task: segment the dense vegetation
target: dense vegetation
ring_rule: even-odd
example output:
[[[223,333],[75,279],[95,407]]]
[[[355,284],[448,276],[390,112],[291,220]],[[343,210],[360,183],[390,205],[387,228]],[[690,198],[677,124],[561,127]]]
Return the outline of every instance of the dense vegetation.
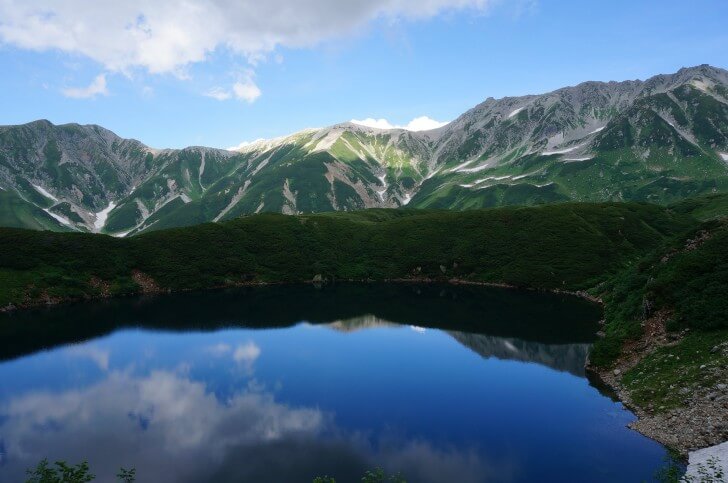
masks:
[[[720,331],[728,328],[728,228],[726,221],[711,221],[703,224],[655,251],[634,266],[612,278],[602,290],[606,293],[605,299],[606,337],[597,344],[591,354],[591,362],[599,366],[608,365],[618,357],[624,341],[638,337],[642,334],[644,320],[664,311],[667,330],[674,332],[683,330],[712,333],[719,338]],[[704,344],[714,344],[713,338],[708,337]]]
[[[28,477],[25,483],[88,483],[95,480],[96,476],[90,472],[90,468],[87,462],[83,462],[75,465],[62,461],[57,461],[51,465],[46,458],[34,468],[27,470]],[[136,479],[136,470],[121,468],[116,476],[118,483],[133,483]]]
[[[548,289],[582,290],[602,282],[605,275],[626,268],[667,240],[694,225],[691,217],[654,206],[642,204],[567,204],[525,208],[512,207],[461,212],[387,210],[295,216],[263,214],[221,223],[154,232],[124,240],[92,234],[39,232],[0,228],[0,306],[38,301],[130,293],[156,289],[187,290],[261,282],[292,282],[313,280],[460,279]]]
[[[662,412],[689,405],[693,395],[702,394],[712,397],[711,392],[725,381],[728,350],[728,222],[725,218],[703,223],[684,235],[674,239],[633,266],[612,278],[600,289],[605,295],[605,336],[596,343],[590,354],[590,361],[595,367],[610,368],[624,352],[626,343],[640,339],[644,340],[635,347],[651,345],[649,330],[666,330],[667,344],[659,344],[619,378],[633,403],[652,412]],[[703,200],[688,204],[701,213],[714,213],[719,209]],[[719,203],[723,198],[714,198]]]

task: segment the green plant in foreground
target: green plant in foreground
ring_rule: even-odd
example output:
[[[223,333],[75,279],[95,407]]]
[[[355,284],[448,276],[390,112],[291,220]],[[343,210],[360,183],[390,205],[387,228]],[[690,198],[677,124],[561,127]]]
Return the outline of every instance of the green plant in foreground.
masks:
[[[49,464],[48,459],[44,459],[33,469],[28,471],[28,476],[27,483],[85,483],[95,480],[95,475],[91,474],[88,463],[85,461],[76,465],[70,465],[64,461],[56,461],[53,466]]]
[[[407,483],[403,476],[399,473],[392,475],[387,476],[381,468],[374,469],[376,470],[366,472],[361,481],[364,483],[382,483],[386,482],[399,483]]]
[[[391,475],[387,475],[382,468],[377,468],[373,470],[367,470],[361,479],[361,483],[407,483],[407,480],[399,473]],[[336,479],[329,476],[324,476],[322,477],[317,477],[313,479],[313,483],[336,483]]]
[[[117,477],[122,483],[134,483],[136,476],[136,469],[134,468],[128,470],[124,468],[120,468],[119,474],[118,472]]]
[[[27,471],[28,478],[25,483],[87,483],[95,480],[96,476],[90,472],[89,464],[85,461],[75,465],[70,465],[64,461],[56,461],[52,466],[45,457],[36,467]],[[130,469],[120,468],[117,478],[122,483],[134,483],[136,478],[136,471],[134,468]]]

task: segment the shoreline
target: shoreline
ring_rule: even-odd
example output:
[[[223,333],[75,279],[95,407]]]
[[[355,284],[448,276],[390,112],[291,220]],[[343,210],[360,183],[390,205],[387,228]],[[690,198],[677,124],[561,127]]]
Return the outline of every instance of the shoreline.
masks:
[[[447,279],[419,278],[415,279],[407,278],[398,278],[378,280],[370,279],[341,279],[330,281],[326,279],[317,280],[316,278],[310,280],[270,282],[264,281],[253,281],[207,287],[202,289],[180,289],[176,290],[161,288],[152,279],[141,272],[136,272],[135,277],[141,288],[138,292],[111,294],[102,292],[97,295],[82,297],[44,297],[19,304],[11,303],[0,308],[0,313],[7,313],[44,307],[52,307],[65,304],[87,302],[99,300],[161,294],[178,294],[197,291],[207,291],[234,288],[295,285],[323,285],[341,283],[369,284],[374,283],[415,284],[431,284],[475,286],[498,288],[572,296],[603,306],[603,301],[599,298],[593,296],[585,291],[571,291],[559,289],[550,289],[512,285],[508,283],[475,281],[455,278]]]
[[[633,402],[627,390],[620,382],[620,376],[653,351],[672,342],[662,339],[648,343],[641,351],[631,351],[626,346],[623,354],[612,368],[597,368],[591,365],[588,357],[585,366],[587,377],[591,383],[597,382],[612,393],[611,397],[618,401],[637,418],[628,427],[676,452],[683,461],[687,463],[689,455],[725,443],[714,438],[706,438],[695,430],[707,416],[717,414],[715,408],[705,408],[715,402],[705,397],[690,407],[677,408],[665,413],[652,413]],[[369,284],[374,283],[415,284],[437,284],[457,286],[478,286],[572,296],[603,306],[603,300],[584,291],[574,291],[517,286],[505,283],[476,281],[454,278],[399,278],[379,280],[355,279],[344,279],[331,281],[318,277],[310,280],[278,282],[253,281],[196,289],[171,290],[161,288],[149,277],[141,273],[134,273],[141,289],[137,292],[112,295],[102,292],[95,296],[72,298],[56,298],[48,297],[17,305],[11,304],[0,308],[0,313],[11,313],[16,311],[74,303],[80,303],[106,299],[216,290],[231,288],[258,287],[281,285],[323,285],[339,283]]]
[[[593,378],[611,391],[616,399],[638,418],[627,426],[651,439],[656,441],[678,455],[683,462],[687,463],[689,456],[696,452],[728,442],[728,392],[723,388],[723,395],[717,393],[711,388],[702,388],[691,390],[674,388],[686,397],[683,404],[670,409],[656,408],[651,405],[644,407],[634,402],[628,389],[622,381],[622,377],[635,366],[658,350],[677,346],[688,333],[684,332],[670,338],[665,331],[664,319],[669,317],[670,313],[659,313],[645,323],[645,332],[640,339],[629,341],[622,347],[622,354],[611,367],[593,367],[588,357],[585,366],[588,377]],[[728,358],[728,343],[718,344],[715,349],[722,350]]]
[[[725,413],[723,406],[707,397],[700,397],[689,406],[676,408],[662,413],[657,413],[646,410],[633,402],[628,392],[617,379],[618,374],[614,375],[613,370],[596,370],[587,364],[586,369],[589,377],[593,377],[601,384],[613,391],[615,399],[636,416],[636,420],[628,424],[627,427],[659,443],[677,454],[682,462],[687,463],[691,455],[704,450],[726,444],[728,440],[714,433],[701,433],[699,429],[705,429],[707,420],[720,420],[720,415]],[[725,460],[721,460],[723,464],[728,463],[728,453]]]

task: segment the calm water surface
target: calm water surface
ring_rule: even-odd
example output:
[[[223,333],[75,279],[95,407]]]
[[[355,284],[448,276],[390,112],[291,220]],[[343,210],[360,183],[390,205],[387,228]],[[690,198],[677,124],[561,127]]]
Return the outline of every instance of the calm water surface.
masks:
[[[277,287],[73,305],[0,317],[0,481],[23,481],[25,470],[44,458],[89,462],[99,481],[111,481],[119,466],[136,467],[139,482],[310,481],[315,475],[334,475],[340,482],[357,481],[364,470],[380,466],[391,472],[400,471],[412,482],[553,481],[649,481],[667,453],[661,446],[625,427],[635,417],[587,381],[583,368],[601,310],[586,302],[566,297],[492,289],[427,286],[376,286],[341,285],[332,287]]]

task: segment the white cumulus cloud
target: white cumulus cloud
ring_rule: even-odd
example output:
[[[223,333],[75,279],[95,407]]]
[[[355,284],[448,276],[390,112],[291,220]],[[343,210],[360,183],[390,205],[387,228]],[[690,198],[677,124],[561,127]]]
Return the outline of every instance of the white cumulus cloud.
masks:
[[[236,98],[236,99],[250,103],[251,103],[258,99],[261,95],[261,91],[251,78],[236,82],[233,86],[233,92]]]
[[[410,131],[423,131],[435,129],[442,127],[449,123],[437,121],[426,116],[422,116],[414,119],[405,125],[396,125],[391,123],[385,119],[381,119],[367,118],[362,120],[352,119],[351,123],[367,127],[379,129],[404,129]]]
[[[107,96],[108,92],[105,74],[99,74],[87,87],[75,88],[67,88],[62,90],[63,95],[70,98],[80,99],[87,98],[94,98],[100,95]]]
[[[0,43],[35,51],[56,50],[89,58],[101,64],[111,72],[126,72],[139,67],[153,73],[175,73],[182,76],[184,68],[190,64],[206,60],[211,53],[222,48],[243,56],[253,63],[279,47],[297,48],[313,46],[322,41],[346,35],[377,19],[426,19],[447,11],[470,9],[474,11],[483,11],[498,0],[189,0],[182,2],[175,0],[95,0],[0,0]],[[255,97],[255,90],[243,84],[243,96]]]
[[[252,364],[259,357],[261,353],[261,349],[253,342],[249,342],[238,346],[235,350],[233,354],[233,358],[237,363]]]

